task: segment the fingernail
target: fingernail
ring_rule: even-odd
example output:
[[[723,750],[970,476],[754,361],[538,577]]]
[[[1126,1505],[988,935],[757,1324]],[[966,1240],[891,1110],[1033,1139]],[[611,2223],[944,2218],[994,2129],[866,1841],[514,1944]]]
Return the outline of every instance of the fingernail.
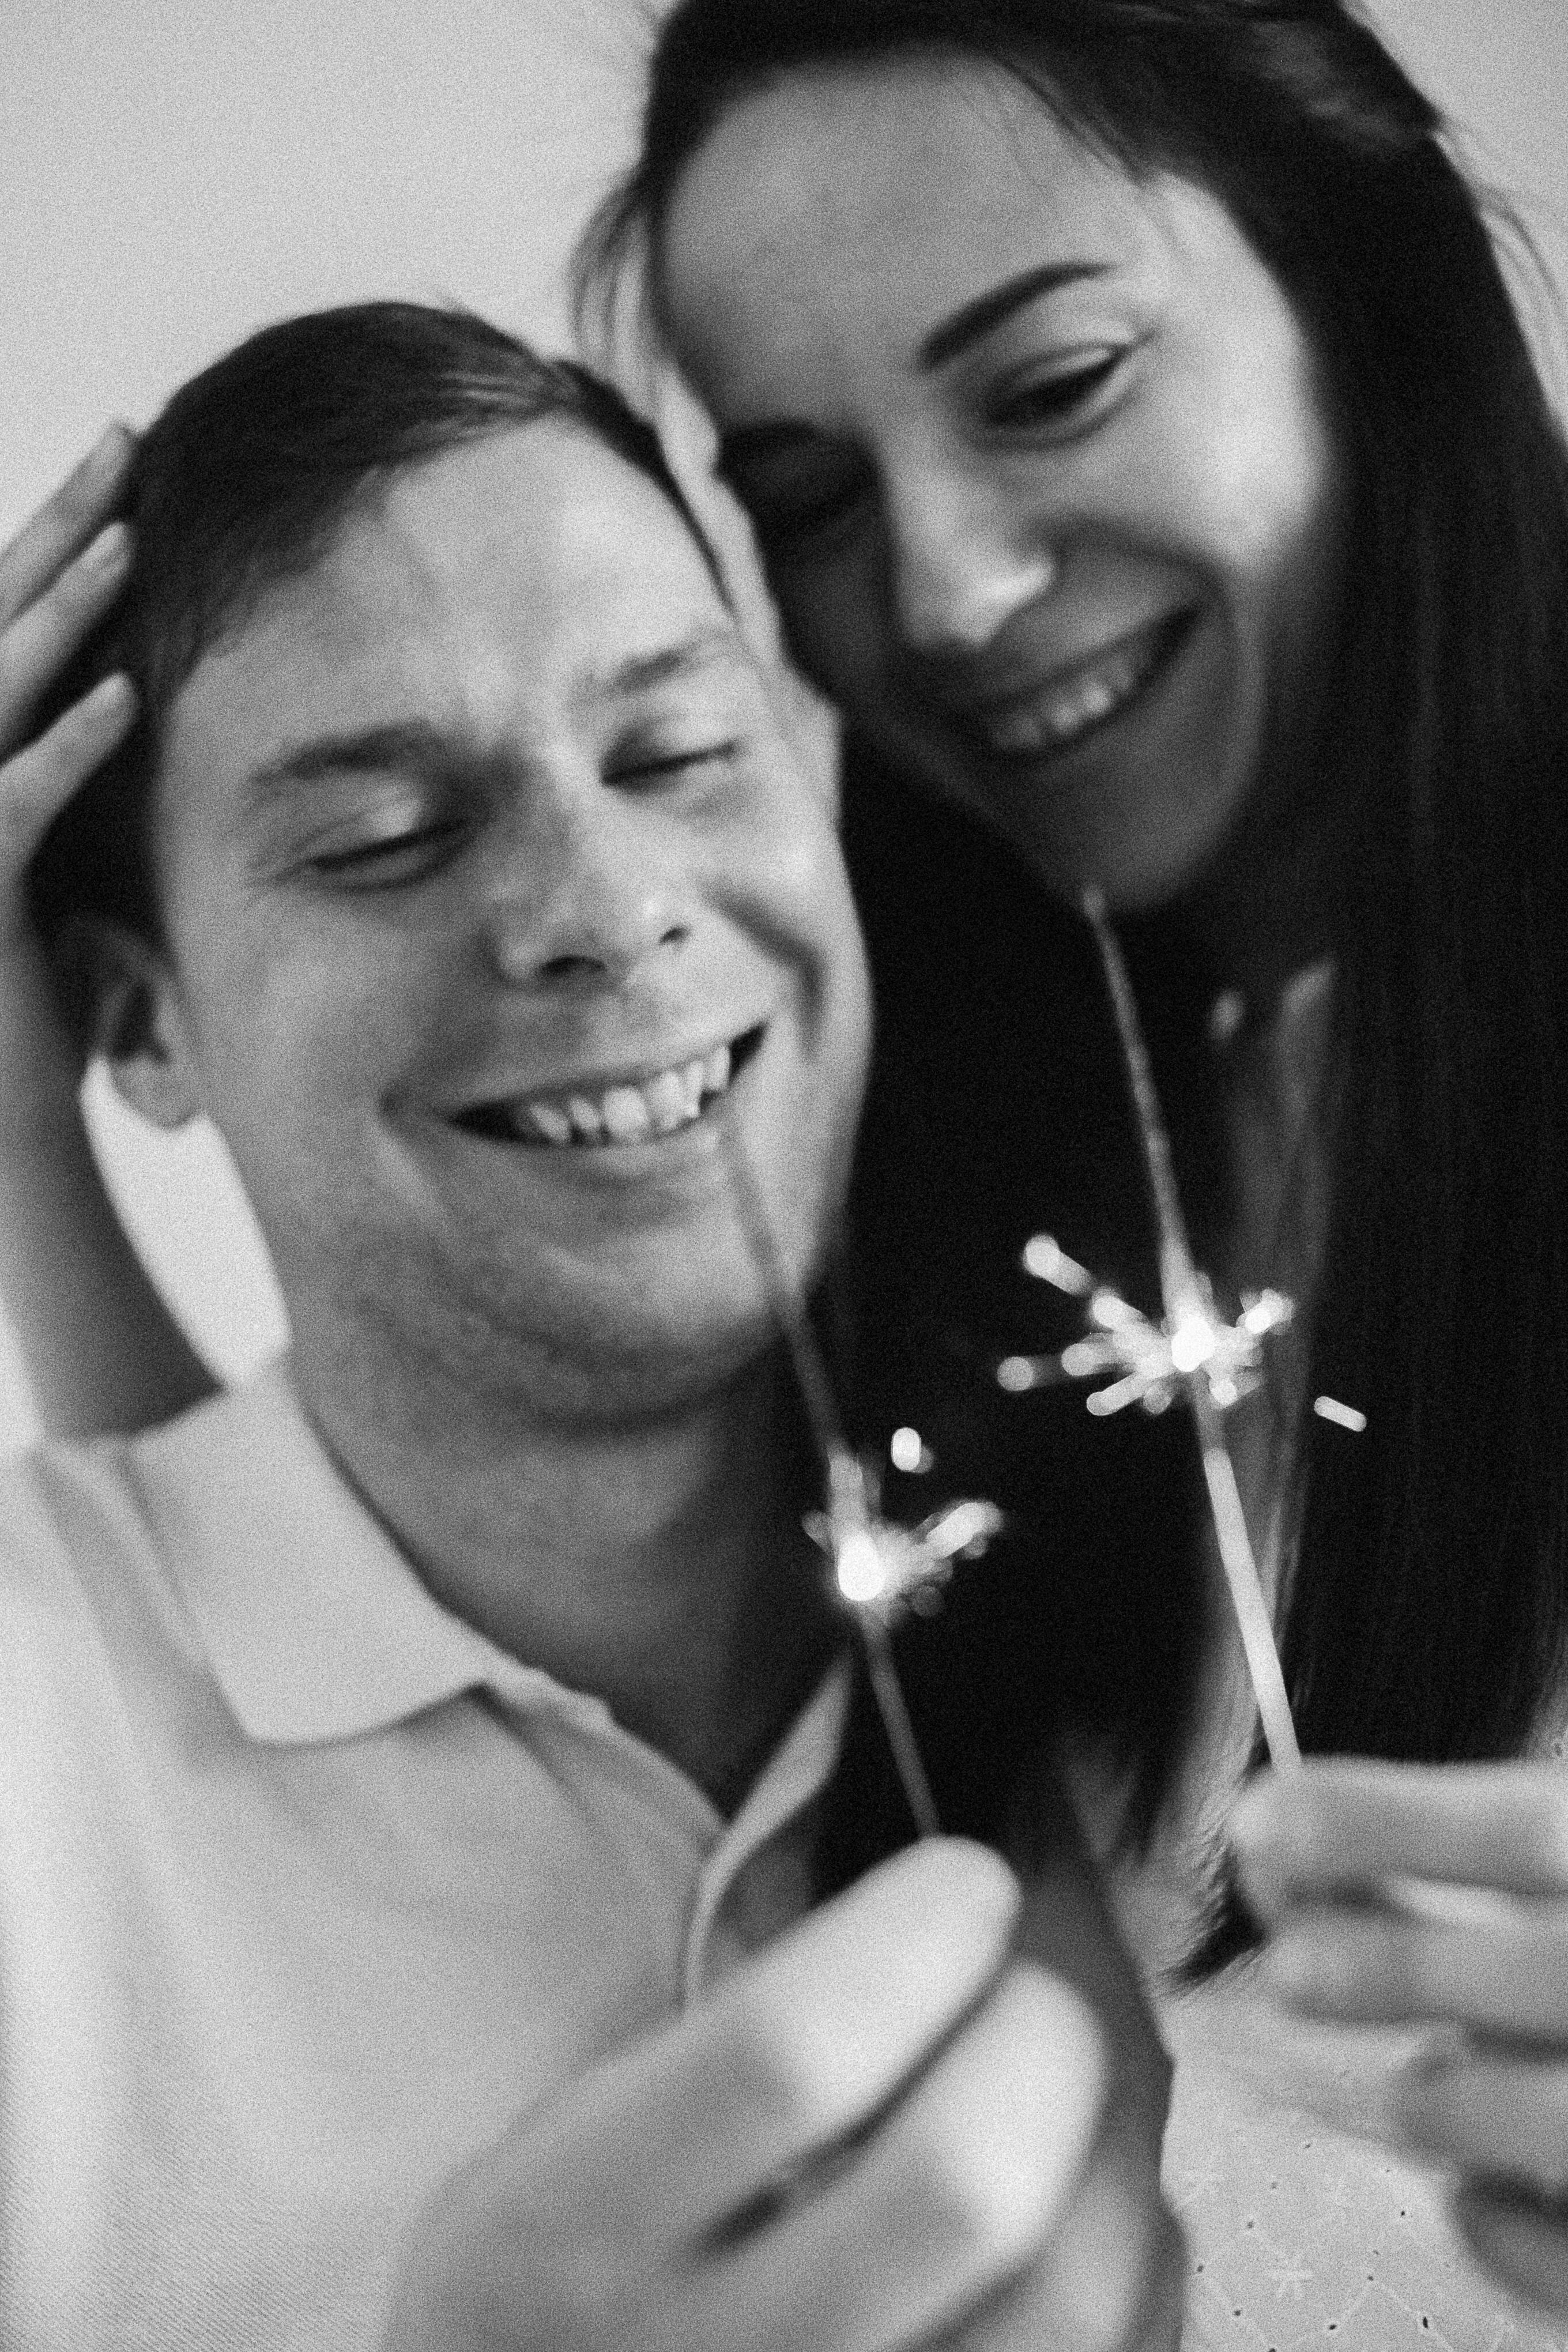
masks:
[[[1262,1972],[1267,1990],[1276,1998],[1292,2006],[1313,1999],[1331,1996],[1342,1985],[1344,1973],[1331,1948],[1326,1953],[1317,1942],[1300,1935],[1284,1935],[1268,1944],[1262,1959]]]
[[[1395,2076],[1391,2095],[1391,2111],[1397,2127],[1411,2137],[1418,2137],[1433,2129],[1441,2103],[1442,2079],[1419,2057]]]
[[[1232,1836],[1251,1848],[1287,1843],[1296,1825],[1289,1802],[1289,1795],[1270,1774],[1254,1782],[1238,1800],[1231,1818]]]
[[[123,450],[127,429],[116,419],[105,426],[77,469],[79,478],[88,478],[108,468],[111,458],[117,460]]]
[[[87,566],[103,574],[110,574],[122,568],[130,554],[131,534],[123,521],[116,520],[107,525],[93,540],[86,550],[82,560]]]
[[[87,697],[87,703],[91,706],[94,717],[107,725],[121,724],[134,710],[138,698],[133,682],[125,672],[116,671],[100,679]]]

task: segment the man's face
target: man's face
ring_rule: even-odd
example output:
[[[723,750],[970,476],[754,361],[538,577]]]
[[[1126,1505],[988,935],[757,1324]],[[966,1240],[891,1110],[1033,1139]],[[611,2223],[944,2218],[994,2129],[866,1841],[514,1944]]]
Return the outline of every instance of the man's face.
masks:
[[[434,1369],[551,1417],[648,1412],[700,1393],[754,1353],[767,1329],[756,1270],[735,1213],[730,1122],[772,1210],[785,1263],[809,1277],[840,1205],[868,1046],[868,986],[827,792],[784,740],[762,672],[742,641],[685,525],[656,486],[574,425],[555,420],[499,434],[402,473],[354,514],[309,576],[276,589],[238,633],[199,663],[175,707],[156,803],[155,845],[169,949],[163,1012],[181,1108],[210,1112],[232,1151],[273,1255],[303,1361],[343,1362],[374,1332]]]

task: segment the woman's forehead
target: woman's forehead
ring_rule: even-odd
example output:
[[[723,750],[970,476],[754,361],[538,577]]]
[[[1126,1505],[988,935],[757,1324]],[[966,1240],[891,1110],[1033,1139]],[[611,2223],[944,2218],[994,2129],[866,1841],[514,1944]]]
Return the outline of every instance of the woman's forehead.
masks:
[[[1064,127],[1041,100],[1006,70],[982,61],[918,60],[788,78],[723,117],[679,184],[666,220],[659,262],[660,294],[670,335],[705,392],[764,398],[766,372],[777,354],[813,352],[830,366],[848,367],[873,340],[889,340],[906,364],[942,363],[947,326],[1026,272],[1045,290],[1096,279],[1152,283],[1179,263],[1177,227],[1162,176],[1137,176]]]
[[[665,225],[666,249],[691,211],[690,184],[721,173],[766,185],[773,201],[784,199],[785,221],[840,221],[850,207],[862,215],[882,213],[917,242],[939,236],[960,210],[971,221],[1030,197],[1047,212],[1086,186],[1126,191],[1137,185],[1130,173],[1079,131],[1016,71],[984,57],[916,55],[797,70],[737,98],[721,112],[678,179]],[[907,207],[911,189],[921,199],[913,212]]]

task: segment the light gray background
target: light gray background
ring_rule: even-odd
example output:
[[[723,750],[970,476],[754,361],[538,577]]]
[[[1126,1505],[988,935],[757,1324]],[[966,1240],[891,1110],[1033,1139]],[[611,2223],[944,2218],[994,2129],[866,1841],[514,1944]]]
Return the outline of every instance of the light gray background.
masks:
[[[12,530],[112,414],[144,420],[184,377],[265,320],[324,303],[379,295],[457,299],[552,341],[563,333],[559,269],[574,229],[629,144],[649,12],[627,0],[354,0],[332,10],[311,0],[0,0],[0,533]],[[1568,289],[1568,0],[1377,0],[1373,14],[1403,58],[1453,113],[1476,168],[1517,201],[1559,285]],[[152,1139],[94,1089],[94,1118],[127,1220],[210,1359],[227,1374],[240,1370],[281,1337],[281,1321],[263,1257],[213,1139]],[[25,1382],[0,1323],[0,1447],[31,1430]],[[1538,322],[1561,388],[1563,334],[1548,313]]]

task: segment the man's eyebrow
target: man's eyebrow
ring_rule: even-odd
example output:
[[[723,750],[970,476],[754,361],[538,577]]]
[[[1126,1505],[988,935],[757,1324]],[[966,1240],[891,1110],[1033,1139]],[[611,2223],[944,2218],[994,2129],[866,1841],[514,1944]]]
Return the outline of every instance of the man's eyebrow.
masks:
[[[1106,275],[1110,265],[1086,261],[1068,261],[1043,265],[1005,280],[966,304],[925,336],[918,355],[924,370],[935,370],[1000,325],[1016,311],[1040,296],[1072,283]]]
[[[246,789],[256,799],[264,800],[292,786],[307,784],[333,774],[398,772],[421,775],[446,769],[473,753],[470,747],[426,721],[412,719],[306,738],[249,772]]]
[[[395,772],[423,777],[486,765],[486,754],[469,739],[416,718],[308,738],[290,746],[251,772],[245,782],[247,794],[258,803],[331,775]],[[723,659],[745,659],[739,636],[732,626],[717,625],[698,629],[676,642],[605,666],[589,665],[579,683],[594,698],[625,698],[674,678],[698,672]]]

